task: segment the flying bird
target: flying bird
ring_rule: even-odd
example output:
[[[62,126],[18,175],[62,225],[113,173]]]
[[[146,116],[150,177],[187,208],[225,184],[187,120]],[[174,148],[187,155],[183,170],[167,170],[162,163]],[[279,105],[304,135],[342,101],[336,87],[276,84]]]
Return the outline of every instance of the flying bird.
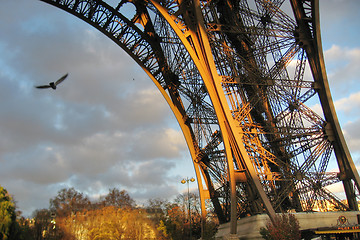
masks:
[[[55,82],[51,82],[47,85],[44,85],[36,86],[36,88],[41,88],[39,89],[46,88],[51,88],[55,90],[56,89],[58,84],[59,84],[67,78],[68,74],[69,73],[67,73]]]

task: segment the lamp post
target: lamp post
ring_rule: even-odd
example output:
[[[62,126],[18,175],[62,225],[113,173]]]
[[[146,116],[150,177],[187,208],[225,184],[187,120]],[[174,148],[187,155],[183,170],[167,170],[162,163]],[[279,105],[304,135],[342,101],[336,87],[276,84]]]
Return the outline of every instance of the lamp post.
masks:
[[[190,206],[191,208],[190,199],[189,184],[189,180],[190,182],[194,182],[196,180],[193,177],[189,179],[188,176],[187,178],[182,180],[181,183],[183,184],[187,183],[188,197],[188,206],[189,222],[190,236],[190,240],[192,239],[192,234],[191,217],[191,213]]]

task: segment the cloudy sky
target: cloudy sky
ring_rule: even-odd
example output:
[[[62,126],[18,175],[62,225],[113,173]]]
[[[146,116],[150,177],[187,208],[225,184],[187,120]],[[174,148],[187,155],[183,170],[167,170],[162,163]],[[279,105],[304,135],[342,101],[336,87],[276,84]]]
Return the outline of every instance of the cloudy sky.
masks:
[[[0,184],[14,196],[20,210],[26,215],[30,215],[34,209],[49,207],[49,199],[55,196],[59,190],[65,187],[73,187],[93,198],[106,194],[109,188],[125,189],[140,204],[149,198],[161,197],[170,199],[187,189],[180,182],[181,178],[195,176],[190,157],[182,134],[172,113],[153,83],[124,51],[88,24],[61,10],[37,0],[0,0],[0,172]],[[360,67],[360,2],[356,0],[320,0],[323,45],[328,75],[338,115],[355,163],[360,165]],[[66,73],[70,74],[56,91],[35,89],[34,86],[54,81]]]

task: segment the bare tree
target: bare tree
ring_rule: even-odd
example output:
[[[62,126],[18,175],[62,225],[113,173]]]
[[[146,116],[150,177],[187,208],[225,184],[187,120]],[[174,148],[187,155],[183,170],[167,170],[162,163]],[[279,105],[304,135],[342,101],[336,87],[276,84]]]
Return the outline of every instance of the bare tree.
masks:
[[[69,215],[70,214],[74,214],[77,212],[87,208],[91,205],[91,203],[87,196],[86,197],[83,193],[79,192],[73,188],[64,188],[59,191],[58,194],[55,198],[51,199],[50,200],[50,210],[54,212],[59,216]]]
[[[121,208],[134,208],[135,206],[135,202],[129,195],[125,190],[121,190],[121,191],[116,188],[111,188],[113,189],[109,189],[109,193],[105,196],[101,202],[104,206],[113,206]]]

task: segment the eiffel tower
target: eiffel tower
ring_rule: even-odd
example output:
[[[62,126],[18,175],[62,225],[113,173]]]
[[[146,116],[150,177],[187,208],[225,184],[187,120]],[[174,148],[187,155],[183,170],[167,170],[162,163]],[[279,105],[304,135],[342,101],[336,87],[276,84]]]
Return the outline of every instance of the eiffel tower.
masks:
[[[331,96],[324,63],[321,43],[318,0],[179,0],[175,1],[167,0],[40,0],[57,7],[85,21],[100,31],[128,53],[147,74],[161,92],[174,114],[184,134],[196,172],[203,217],[206,213],[205,202],[211,203],[220,223],[230,223],[230,234],[236,234],[236,219],[266,212],[273,221],[276,212],[294,211],[299,212],[312,211],[316,205],[323,211],[330,209],[346,210],[358,210],[357,198],[359,194],[360,180],[340,127]],[[325,187],[342,181],[347,201],[343,202]],[[337,162],[339,172],[327,172],[330,161]],[[322,107],[320,113],[310,107],[317,104]]]

